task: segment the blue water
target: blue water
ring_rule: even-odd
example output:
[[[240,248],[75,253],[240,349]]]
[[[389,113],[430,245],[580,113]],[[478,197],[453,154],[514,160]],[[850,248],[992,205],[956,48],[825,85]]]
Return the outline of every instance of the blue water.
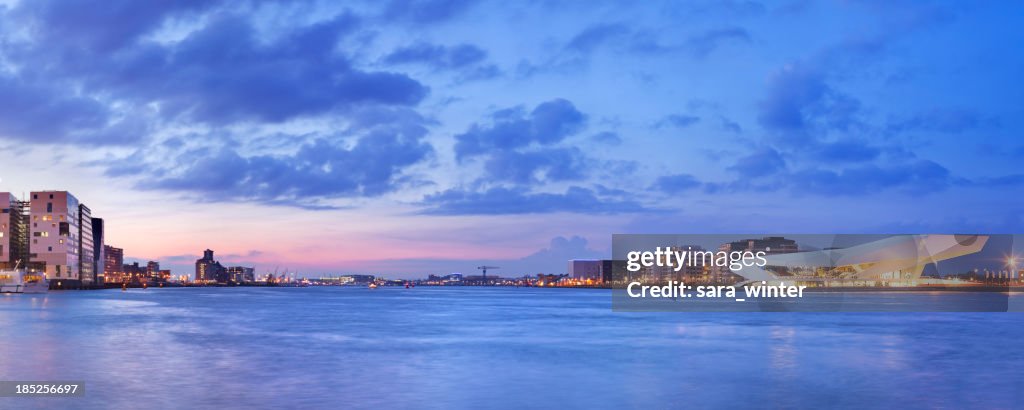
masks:
[[[84,380],[85,397],[37,398],[0,398],[1,408],[79,408],[102,409],[173,408],[634,408],[836,407],[857,408],[1021,408],[1024,384],[1024,313],[614,313],[606,290],[505,288],[196,288],[55,292],[45,296],[0,295],[0,380]]]

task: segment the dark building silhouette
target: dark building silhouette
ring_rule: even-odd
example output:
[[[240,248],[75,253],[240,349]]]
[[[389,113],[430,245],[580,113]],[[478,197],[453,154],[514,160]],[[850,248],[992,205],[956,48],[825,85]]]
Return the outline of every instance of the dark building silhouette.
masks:
[[[105,281],[106,269],[105,243],[104,232],[104,220],[101,218],[92,218],[93,250],[93,256],[94,276],[93,280],[94,286],[101,286]]]
[[[214,259],[214,251],[208,249],[204,251],[204,256],[196,261],[195,281],[227,283],[230,279],[226,268]]]

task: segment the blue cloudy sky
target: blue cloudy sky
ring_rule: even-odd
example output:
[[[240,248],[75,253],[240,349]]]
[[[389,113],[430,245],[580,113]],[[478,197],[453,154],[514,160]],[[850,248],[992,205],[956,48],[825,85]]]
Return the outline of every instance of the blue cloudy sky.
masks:
[[[470,270],[480,262],[500,264],[510,273],[562,272],[567,258],[608,256],[612,233],[867,232],[1020,232],[1023,227],[1024,90],[1017,78],[1024,70],[1024,6],[1007,2],[846,1],[506,2],[455,0],[344,2],[208,1],[0,1],[0,191],[68,189],[109,222],[109,242],[123,247],[132,258],[161,260],[184,273],[203,248],[215,248],[224,260],[305,272],[374,272],[413,275]]]

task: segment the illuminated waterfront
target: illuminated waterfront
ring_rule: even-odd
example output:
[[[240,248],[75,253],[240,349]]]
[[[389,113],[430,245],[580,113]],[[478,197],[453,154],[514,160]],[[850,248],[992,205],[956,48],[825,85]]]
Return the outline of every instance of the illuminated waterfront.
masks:
[[[1016,407],[1022,382],[1021,315],[1010,313],[911,313],[905,314],[795,313],[612,313],[608,290],[465,287],[382,288],[375,290],[341,287],[265,288],[191,288],[53,292],[47,296],[11,295],[0,297],[0,345],[5,353],[0,380],[85,380],[87,395],[82,398],[22,399],[17,408],[51,405],[91,408],[214,408],[219,407],[398,408],[410,405],[463,408],[728,406],[739,401],[783,407],[882,407],[899,402],[952,407]],[[884,303],[889,293],[868,293],[858,303]],[[0,398],[0,408],[15,403]]]

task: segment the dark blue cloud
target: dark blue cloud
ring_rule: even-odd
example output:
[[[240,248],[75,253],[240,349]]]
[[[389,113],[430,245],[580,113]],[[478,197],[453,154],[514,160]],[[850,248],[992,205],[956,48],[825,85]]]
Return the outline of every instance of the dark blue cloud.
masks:
[[[581,130],[585,124],[586,116],[575,107],[569,100],[557,99],[540,104],[528,113],[521,108],[500,110],[491,116],[492,124],[474,124],[465,132],[456,136],[455,150],[457,158],[461,160],[468,157],[487,154],[502,150],[508,150],[526,147],[532,144],[549,145],[562,141],[564,138]]]
[[[576,34],[566,45],[566,49],[586,53],[588,53],[609,42],[614,41],[618,41],[621,37],[630,35],[633,31],[625,25],[616,23],[604,23],[591,26]]]
[[[656,127],[663,127],[670,126],[680,128],[688,127],[697,123],[702,119],[698,116],[681,114],[673,114],[666,117],[657,122]]]
[[[582,151],[574,147],[569,148],[545,148],[521,151],[517,150],[509,150],[497,151],[490,156],[485,163],[485,169],[487,173],[487,180],[491,182],[509,182],[519,184],[528,184],[538,182],[551,182],[583,179],[587,175],[588,167],[587,160]]]
[[[730,166],[729,169],[738,173],[741,178],[755,178],[771,176],[786,170],[786,162],[780,152],[770,147],[763,147],[748,155],[737,159],[734,165]]]
[[[816,131],[821,132],[833,129],[847,129],[857,121],[855,117],[860,107],[859,101],[836,90],[826,83],[825,76],[820,70],[804,65],[797,64],[788,66],[774,74],[770,79],[767,95],[759,104],[758,122],[766,129],[777,132],[791,142],[808,142],[808,133]]]
[[[995,177],[987,177],[966,181],[962,181],[961,184],[966,186],[983,187],[1000,187],[1004,188],[1009,187],[1015,187],[1024,186],[1024,174],[1010,174],[1012,175],[1007,175]]]
[[[742,133],[743,129],[740,124],[723,116],[719,116],[720,125],[723,130],[738,134]]]
[[[726,28],[715,29],[696,34],[688,38],[686,42],[686,46],[694,56],[701,57],[705,57],[718,48],[727,43],[749,43],[751,40],[751,36],[747,30],[739,27],[730,27]]]
[[[384,62],[392,64],[422,63],[438,69],[458,69],[483,62],[487,56],[486,51],[473,45],[467,44],[462,44],[450,47],[425,43],[418,43],[397,49],[384,57]]]
[[[659,177],[652,186],[652,189],[671,194],[683,192],[700,187],[703,184],[697,178],[689,174],[676,174],[674,175],[668,175]]]
[[[976,186],[983,184],[989,186],[1007,186],[1021,183],[1024,179],[1016,175],[972,181],[954,177],[947,168],[932,160],[908,160],[904,162],[884,165],[867,164],[836,169],[820,167],[809,167],[790,172],[776,167],[769,167],[772,178],[739,178],[732,181],[703,183],[687,176],[662,176],[654,187],[668,186],[664,191],[672,194],[672,182],[678,182],[684,189],[701,186],[708,194],[750,192],[757,193],[785,191],[798,195],[816,195],[835,196],[870,195],[892,190],[910,194],[923,194],[942,191],[955,185]]]
[[[355,17],[343,15],[330,21],[297,29],[268,46],[260,43],[248,21],[234,17],[223,18],[192,34],[173,49],[165,50],[163,57],[152,69],[152,83],[132,88],[141,99],[165,102],[170,108],[197,120],[219,123],[241,120],[283,121],[297,116],[321,114],[331,110],[361,103],[408,105],[417,104],[428,92],[424,86],[402,74],[383,72],[368,72],[352,69],[349,62],[334,51],[339,37],[355,24]]]
[[[475,4],[476,0],[392,0],[386,5],[383,15],[384,19],[390,21],[408,22],[414,24],[432,24],[444,22],[454,18],[465,12]]]
[[[111,118],[111,113],[105,104],[93,98],[76,95],[58,87],[26,83],[18,79],[0,74],[0,135],[21,140],[38,142],[77,141],[96,140],[88,134],[83,135],[83,131],[94,131],[106,127]]]
[[[924,160],[917,160],[907,163],[888,166],[868,165],[848,168],[837,171],[822,169],[811,169],[794,172],[789,182],[795,192],[828,195],[865,195],[874,194],[887,189],[900,189],[912,193],[925,193],[941,191],[946,189],[955,182],[948,169],[932,161]]]
[[[604,144],[613,145],[619,145],[623,143],[622,138],[618,134],[614,132],[607,132],[601,132],[593,135],[590,139],[595,142]]]
[[[382,58],[382,62],[393,65],[419,64],[430,68],[436,71],[453,71],[458,74],[454,79],[459,83],[492,79],[502,75],[502,71],[495,65],[486,63],[487,52],[479,47],[469,44],[461,44],[453,46],[446,46],[420,42],[396,49]]]
[[[434,148],[422,139],[426,131],[406,126],[377,126],[364,133],[351,144],[336,138],[317,138],[298,146],[293,154],[257,154],[247,155],[228,145],[182,150],[173,157],[156,162],[139,164],[125,159],[108,169],[107,174],[113,176],[133,175],[141,177],[137,188],[186,192],[198,201],[253,201],[267,204],[306,207],[329,207],[322,202],[329,199],[378,196],[415,183],[415,176],[406,173],[408,167],[423,162],[432,156]]]
[[[528,188],[551,182],[580,181],[589,177],[592,170],[601,167],[604,162],[589,158],[581,148],[558,146],[565,138],[582,130],[587,117],[566,99],[556,99],[540,104],[528,112],[521,107],[500,110],[490,115],[490,123],[473,125],[464,133],[457,135],[455,149],[457,159],[460,163],[471,158],[480,158],[484,163],[484,172],[474,185],[479,186],[503,185]]]
[[[671,8],[688,15],[704,18],[726,16],[730,18],[757,16],[765,14],[768,10],[762,2],[746,0],[715,0],[713,1],[704,0],[700,1],[673,3]]]
[[[493,215],[547,213],[561,212],[587,214],[611,214],[649,212],[649,210],[630,198],[612,198],[599,196],[593,190],[580,187],[571,187],[564,193],[533,193],[523,188],[493,188],[483,191],[453,189],[427,196],[422,203],[426,208],[422,213],[437,215]]]
[[[749,32],[741,27],[728,27],[709,30],[693,34],[684,41],[676,44],[661,42],[659,33],[636,28],[630,25],[619,23],[599,23],[587,27],[575,35],[565,44],[564,51],[583,55],[587,55],[606,47],[637,54],[655,55],[682,51],[696,57],[704,57],[727,43],[748,43],[752,40]]]
[[[72,48],[88,52],[103,53],[113,51],[132,44],[141,36],[157,28],[170,16],[207,9],[217,5],[218,1],[188,0],[159,0],[155,1],[109,0],[100,3],[86,0],[39,0],[20,3],[11,15],[22,21],[33,21],[37,23],[32,29],[40,41],[50,47]]]
[[[104,95],[123,104],[158,107],[163,120],[181,119],[216,124],[226,124],[243,121],[278,122],[300,117],[315,116],[368,104],[411,106],[423,100],[428,88],[402,73],[357,70],[338,49],[339,41],[358,27],[360,18],[344,12],[331,19],[308,25],[297,25],[281,32],[270,41],[260,37],[247,17],[236,15],[211,15],[206,24],[177,42],[159,43],[144,41],[123,44],[116,51],[108,53],[95,52],[88,48],[76,48],[73,42],[58,42],[48,48],[45,37],[35,37],[12,46],[12,56],[18,63],[41,67],[37,71],[22,73],[19,82],[30,83],[44,80],[81,89],[85,95]],[[100,28],[72,26],[66,30],[79,29],[85,31],[84,36]],[[61,33],[74,38],[74,33]]]
[[[827,162],[859,162],[873,160],[879,157],[881,150],[877,147],[870,145],[867,141],[859,140],[842,140],[838,141],[821,143],[817,148],[817,159]]]
[[[996,125],[996,120],[985,118],[974,111],[963,109],[934,109],[929,111],[920,113],[904,119],[893,121],[888,125],[887,130],[894,133],[911,132],[929,132],[934,133],[957,134],[978,129],[988,125]]]

